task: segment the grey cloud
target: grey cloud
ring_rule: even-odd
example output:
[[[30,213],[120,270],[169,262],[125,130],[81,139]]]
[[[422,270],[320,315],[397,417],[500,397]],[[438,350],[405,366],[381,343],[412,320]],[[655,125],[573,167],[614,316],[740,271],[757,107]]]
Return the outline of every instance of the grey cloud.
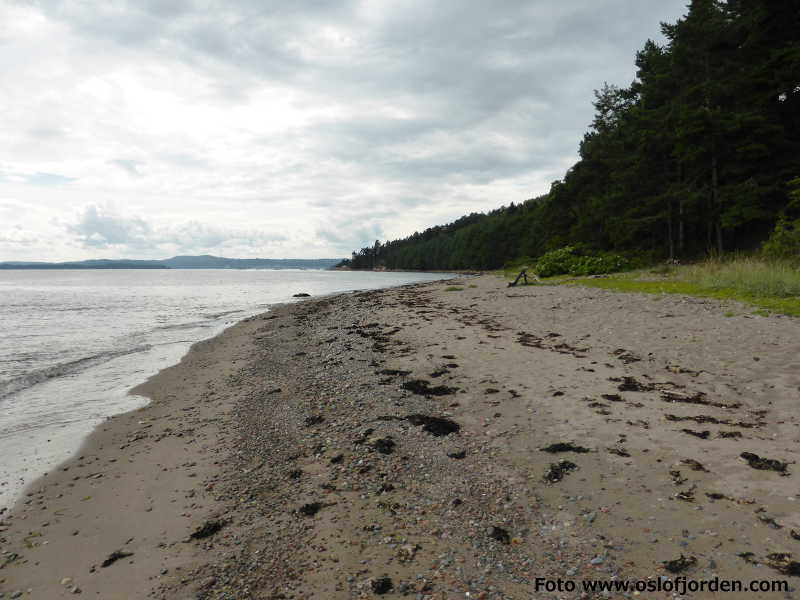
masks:
[[[138,170],[138,166],[144,164],[140,161],[125,159],[116,159],[109,161],[109,163],[118,167],[130,175],[136,177],[141,177],[142,173]]]
[[[109,126],[112,164],[135,177],[141,164],[125,156],[142,156],[157,175],[128,183],[161,191],[174,184],[157,181],[164,172],[175,176],[186,197],[212,194],[239,208],[246,202],[285,203],[288,218],[315,226],[302,211],[326,207],[340,218],[317,229],[317,237],[343,253],[398,231],[396,210],[402,210],[408,227],[456,210],[473,211],[480,195],[492,198],[492,183],[509,190],[562,175],[592,117],[592,90],[607,81],[626,86],[634,73],[634,52],[659,31],[658,20],[673,20],[685,11],[685,0],[540,0],[363,2],[356,0],[130,0],[75,2],[68,0],[37,0],[35,4],[46,16],[66,26],[83,53],[108,58],[100,67],[130,73],[153,66],[159,76],[180,73],[193,83],[191,98],[166,81],[161,91],[212,116],[246,104],[258,94],[285,93],[295,109],[309,116],[292,130],[253,127],[252,138],[244,125],[219,146],[198,137],[199,150],[187,150],[182,138],[160,132],[129,132],[124,123]],[[223,247],[227,244],[272,244],[281,240],[259,232],[219,229],[199,221],[172,228],[109,214],[96,207],[69,230],[86,246],[120,245],[162,248],[172,238],[180,247]],[[519,201],[547,190],[535,189],[520,193]],[[78,140],[80,123],[65,128]],[[104,79],[91,65],[83,75]],[[186,204],[184,214],[198,214]],[[205,171],[179,172],[199,166]],[[49,136],[46,129],[30,135]],[[265,124],[275,116],[264,113]]]
[[[44,140],[49,140],[63,138],[69,134],[64,130],[57,127],[37,127],[35,128],[29,129],[27,133],[32,137]]]
[[[16,226],[18,227],[8,228],[4,230],[0,230],[0,243],[2,244],[22,246],[32,246],[39,242],[37,238],[29,232],[25,231],[22,227]]]
[[[267,246],[287,239],[285,235],[255,230],[244,230],[212,226],[195,221],[191,221],[178,225],[154,225],[142,218],[121,216],[98,206],[92,205],[86,207],[76,223],[67,225],[66,231],[75,237],[84,247],[101,249],[113,247],[118,249],[136,252],[145,251],[151,253],[160,249],[166,249],[190,252],[231,247],[254,247]]]
[[[359,166],[367,173],[397,180],[441,180],[485,183],[497,178],[511,177],[533,170],[549,170],[559,163],[560,158],[573,153],[578,141],[559,135],[560,127],[556,118],[538,127],[532,124],[540,107],[521,104],[488,123],[457,123],[370,118],[333,121],[315,129],[316,150],[319,154]]]
[[[77,223],[67,226],[68,232],[76,236],[84,246],[95,248],[105,248],[112,246],[144,247],[148,245],[148,239],[152,231],[150,225],[140,218],[124,218],[116,215],[110,214],[96,206],[90,205],[85,208]]]
[[[93,38],[108,39],[123,45],[140,45],[151,41],[159,36],[167,20],[162,21],[156,11],[148,12],[148,8],[152,10],[154,6],[138,2],[102,2],[98,3],[74,2],[67,0],[42,0],[38,4],[45,13],[56,20],[67,23],[82,34]]]
[[[0,200],[0,214],[3,218],[5,223],[11,223],[13,218],[23,216],[30,211],[30,207],[22,203],[3,200]],[[2,176],[0,173],[0,181],[2,180]],[[20,227],[18,224],[16,228]]]
[[[330,226],[319,228],[317,232],[317,237],[342,252],[348,254],[351,250],[374,244],[374,240],[383,239],[383,230],[381,225],[375,221],[364,223],[364,219],[341,219]]]
[[[185,2],[174,8],[167,19],[161,3],[121,2],[86,5],[68,2],[42,2],[46,10],[85,33],[134,47],[156,40],[174,55],[196,62],[198,52],[239,70],[299,85],[306,84],[338,95],[387,94],[405,93],[424,96],[439,93],[473,92],[450,100],[498,108],[533,91],[557,96],[562,80],[582,73],[582,64],[602,63],[612,45],[630,52],[629,46],[643,44],[640,23],[654,20],[653,13],[675,13],[662,8],[666,3],[654,0],[631,3],[618,0],[568,2],[556,5],[546,0],[462,4],[455,0],[434,3],[422,1],[384,5],[378,22],[366,21],[355,1],[305,2],[212,2],[201,6]],[[355,51],[323,52],[317,34],[320,27],[333,26],[353,35],[358,45]],[[302,48],[315,46],[324,56],[308,59]],[[684,8],[679,0],[674,6]]]
[[[615,71],[619,52],[625,54],[626,71],[632,74],[633,51],[644,42],[640,24],[650,22],[650,31],[657,31],[654,14],[676,15],[682,7],[682,0],[674,0],[676,9],[666,10],[662,0],[636,2],[575,0],[568,3],[514,0],[466,5],[456,0],[437,2],[421,1],[383,5],[379,17],[370,21],[360,11],[356,1],[300,2],[212,2],[208,4],[178,3],[165,16],[163,3],[127,1],[88,6],[69,2],[42,2],[51,13],[89,35],[110,39],[118,44],[138,46],[155,41],[173,56],[197,65],[198,56],[205,56],[229,67],[219,89],[231,91],[226,82],[231,77],[234,86],[258,85],[264,81],[279,81],[319,95],[320,99],[371,98],[388,103],[407,104],[426,115],[420,126],[435,122],[446,128],[462,126],[465,120],[486,120],[507,110],[522,99],[537,97],[554,106],[589,109],[590,91]],[[323,48],[318,29],[326,25],[353,36],[356,45],[353,50]],[[309,58],[303,48],[313,49],[319,54]],[[574,94],[576,79],[580,93]]]
[[[240,230],[223,228],[206,225],[195,221],[191,221],[182,225],[161,230],[157,239],[160,244],[174,244],[183,249],[205,249],[220,248],[228,246],[258,246],[269,245],[288,239],[285,235],[254,230]]]
[[[5,169],[0,165],[0,183],[17,183],[45,187],[52,187],[59,186],[71,183],[78,180],[75,178],[60,174],[47,172],[23,172]]]
[[[163,152],[157,155],[157,158],[173,165],[184,168],[201,168],[208,167],[209,165],[208,161],[203,159],[186,153],[172,152]]]

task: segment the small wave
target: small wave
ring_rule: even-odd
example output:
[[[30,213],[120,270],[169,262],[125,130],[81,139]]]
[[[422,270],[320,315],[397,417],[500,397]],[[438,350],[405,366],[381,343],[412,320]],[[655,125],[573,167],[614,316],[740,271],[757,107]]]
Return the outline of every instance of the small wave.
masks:
[[[76,424],[84,424],[88,421],[96,421],[101,420],[101,416],[96,416],[89,414],[80,414],[79,416],[68,418],[62,415],[44,420],[39,418],[34,422],[20,422],[4,427],[0,427],[0,441],[11,436],[29,432],[39,432],[45,429],[59,429]]]
[[[221,317],[233,314],[246,312],[240,309],[235,310],[231,310],[217,313],[210,313],[204,314],[201,316],[211,319],[217,319]]]
[[[179,339],[177,340],[172,340],[164,342],[157,342],[152,344],[153,348],[154,347],[168,346],[178,344],[193,344],[199,341],[195,339]]]
[[[77,373],[119,357],[149,350],[153,347],[149,344],[123,350],[104,352],[40,369],[35,370],[5,382],[0,382],[0,399],[54,378]]]
[[[186,329],[205,328],[214,326],[212,325],[214,324],[207,321],[196,321],[192,322],[182,323],[176,324],[166,325],[155,327],[154,330],[163,331],[168,331]]]

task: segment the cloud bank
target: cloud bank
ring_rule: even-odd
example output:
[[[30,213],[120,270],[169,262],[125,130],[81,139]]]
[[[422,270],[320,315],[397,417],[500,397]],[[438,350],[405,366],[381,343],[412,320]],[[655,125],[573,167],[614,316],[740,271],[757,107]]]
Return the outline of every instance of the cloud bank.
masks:
[[[0,36],[5,77],[0,103],[4,124],[0,145],[0,202],[26,208],[0,221],[0,260],[48,259],[59,260],[104,256],[159,257],[174,248],[267,257],[343,256],[374,239],[403,236],[462,215],[539,195],[575,161],[578,142],[592,117],[592,91],[605,81],[626,84],[632,79],[634,53],[649,38],[659,38],[659,20],[674,21],[684,10],[684,0],[579,0],[557,3],[541,0],[506,0],[490,3],[411,0],[393,3],[335,0],[257,2],[253,0],[76,2],[43,0],[0,5]]]

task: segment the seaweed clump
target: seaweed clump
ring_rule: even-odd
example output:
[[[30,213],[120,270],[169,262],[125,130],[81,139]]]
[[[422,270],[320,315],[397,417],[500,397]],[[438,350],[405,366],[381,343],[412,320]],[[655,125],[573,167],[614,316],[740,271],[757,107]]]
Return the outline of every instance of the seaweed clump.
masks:
[[[680,573],[693,566],[698,562],[695,556],[686,557],[682,555],[677,559],[666,561],[663,562],[664,568],[671,573]]]
[[[452,420],[445,418],[419,414],[413,414],[406,417],[411,424],[417,426],[422,426],[423,430],[436,437],[446,436],[460,431],[460,425]]]
[[[418,395],[429,396],[438,396],[451,395],[458,391],[458,388],[450,387],[442,385],[431,387],[429,382],[427,380],[420,379],[404,382],[401,387],[406,390]]]
[[[588,453],[592,451],[588,448],[578,446],[570,442],[557,442],[559,443],[554,443],[546,447],[540,449],[540,451],[551,453],[573,452],[578,453]]]
[[[563,479],[565,475],[574,470],[577,469],[577,465],[567,460],[562,460],[557,463],[552,463],[544,475],[544,481],[548,483],[554,483]]]
[[[751,468],[759,470],[770,470],[778,472],[784,475],[788,475],[786,470],[789,463],[787,463],[774,459],[763,458],[753,453],[747,452],[743,452],[739,456],[748,462],[748,464]]]

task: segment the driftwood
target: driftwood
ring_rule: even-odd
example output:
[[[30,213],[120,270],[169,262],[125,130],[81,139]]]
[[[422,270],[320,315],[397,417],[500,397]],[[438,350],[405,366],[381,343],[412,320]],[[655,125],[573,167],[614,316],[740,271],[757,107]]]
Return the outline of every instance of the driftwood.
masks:
[[[525,285],[529,285],[528,277],[527,268],[523,268],[519,273],[514,281],[508,284],[508,287],[513,287],[517,286],[521,278],[523,280]],[[539,283],[539,278],[534,274],[530,275]]]
[[[524,279],[524,282],[527,286],[528,282],[527,273],[527,269],[522,269],[513,282],[508,284],[508,287],[515,287],[519,282],[521,278]]]

